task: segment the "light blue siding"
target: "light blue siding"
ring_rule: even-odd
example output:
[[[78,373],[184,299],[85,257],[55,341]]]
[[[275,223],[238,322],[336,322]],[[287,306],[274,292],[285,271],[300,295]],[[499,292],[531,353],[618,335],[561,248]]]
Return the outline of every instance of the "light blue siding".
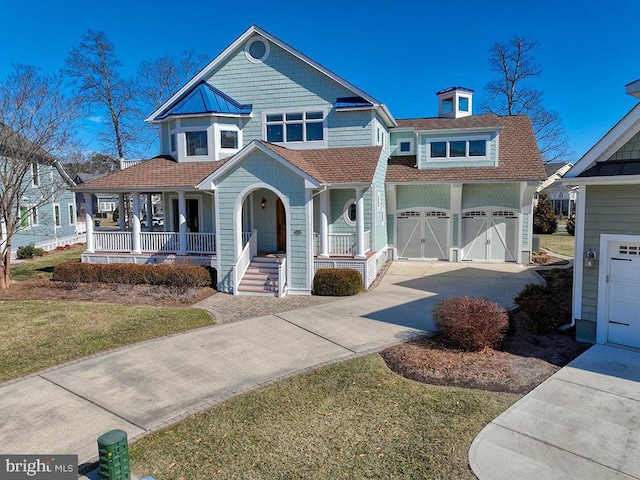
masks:
[[[489,207],[500,207],[512,209],[519,209],[520,203],[520,184],[515,183],[465,184],[463,188],[462,201],[462,208],[467,209]]]
[[[399,185],[397,188],[397,210],[404,210],[414,208],[425,208],[429,207],[437,209],[442,209],[449,210],[451,199],[451,189],[449,184],[424,184],[420,185]]]

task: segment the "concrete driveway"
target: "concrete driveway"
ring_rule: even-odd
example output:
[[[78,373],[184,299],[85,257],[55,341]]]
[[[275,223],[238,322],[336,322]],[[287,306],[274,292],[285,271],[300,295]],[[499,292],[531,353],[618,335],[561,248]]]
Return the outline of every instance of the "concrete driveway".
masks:
[[[278,379],[326,364],[377,350],[432,331],[431,308],[439,300],[451,295],[479,295],[508,305],[525,284],[537,281],[536,276],[522,266],[400,262],[394,262],[376,289],[367,293],[317,306],[279,313],[212,327],[151,341],[99,355],[15,381],[0,385],[0,410],[4,418],[0,425],[0,452],[7,454],[78,453],[80,464],[96,460],[96,438],[114,427],[125,430],[130,440],[146,433],[176,422],[189,415],[237,394]],[[242,297],[224,296],[221,301],[235,302],[242,309]]]
[[[611,346],[596,345],[552,376],[485,427],[472,443],[469,455],[469,464],[479,480],[568,480],[572,479],[593,480],[640,479],[640,351],[623,349]]]

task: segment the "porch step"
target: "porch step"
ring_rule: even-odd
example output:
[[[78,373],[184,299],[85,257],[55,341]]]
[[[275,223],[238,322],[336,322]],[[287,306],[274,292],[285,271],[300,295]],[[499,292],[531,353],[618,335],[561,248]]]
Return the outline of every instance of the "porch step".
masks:
[[[279,259],[268,257],[254,257],[250,263],[237,289],[239,295],[252,295],[277,296],[279,278],[278,271]]]

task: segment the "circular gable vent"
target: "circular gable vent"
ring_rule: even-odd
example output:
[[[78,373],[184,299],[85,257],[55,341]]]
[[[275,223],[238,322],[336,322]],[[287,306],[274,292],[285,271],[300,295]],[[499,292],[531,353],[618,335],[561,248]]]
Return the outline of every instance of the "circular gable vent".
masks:
[[[245,55],[250,62],[255,63],[259,63],[264,61],[268,57],[270,50],[269,43],[260,37],[253,37],[245,44]]]

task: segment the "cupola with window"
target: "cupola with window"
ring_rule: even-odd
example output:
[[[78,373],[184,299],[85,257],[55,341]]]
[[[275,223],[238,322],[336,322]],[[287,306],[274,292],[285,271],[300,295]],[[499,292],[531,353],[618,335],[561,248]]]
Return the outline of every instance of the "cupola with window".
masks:
[[[472,115],[472,98],[474,91],[467,88],[456,86],[454,86],[438,92],[437,93],[439,100],[439,117],[448,118],[459,118]]]

